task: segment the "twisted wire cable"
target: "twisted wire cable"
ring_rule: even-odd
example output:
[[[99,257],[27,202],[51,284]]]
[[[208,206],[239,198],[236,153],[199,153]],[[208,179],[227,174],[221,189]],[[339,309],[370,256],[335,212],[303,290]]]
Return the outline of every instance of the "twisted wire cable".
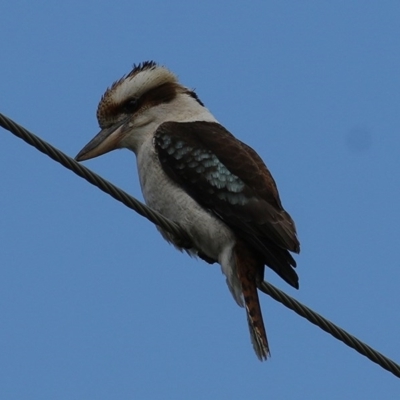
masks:
[[[191,240],[185,232],[175,223],[169,220],[156,211],[150,208],[100,176],[76,161],[42,139],[30,132],[7,117],[0,113],[0,125],[12,133],[54,160],[100,189],[125,205],[138,213],[157,225],[163,228],[174,235],[182,239],[183,247],[190,247]]]
[[[372,361],[394,374],[395,376],[400,377],[400,366],[396,363],[371,347],[320,315],[274,286],[266,282],[262,282],[258,287],[260,291],[264,292],[277,301],[284,305],[323,330],[344,343]]]
[[[0,126],[1,126],[51,158],[105,192],[157,225],[179,238],[190,248],[190,239],[182,229],[175,223],[167,219],[157,212],[153,210],[125,192],[77,162],[73,159],[19,125],[7,117],[0,113]],[[258,287],[259,289],[298,314],[353,349],[390,372],[400,378],[400,365],[380,353],[309,308],[267,282],[262,282]]]

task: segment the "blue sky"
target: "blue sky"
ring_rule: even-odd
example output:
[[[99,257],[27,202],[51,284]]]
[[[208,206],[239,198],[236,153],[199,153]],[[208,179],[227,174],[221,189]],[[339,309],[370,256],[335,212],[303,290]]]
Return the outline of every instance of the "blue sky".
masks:
[[[0,111],[73,157],[97,133],[96,106],[106,87],[131,69],[132,64],[153,58],[177,73],[184,84],[195,89],[204,103],[231,132],[257,150],[275,176],[284,205],[296,221],[303,252],[297,256],[300,290],[291,289],[269,270],[265,278],[391,358],[400,362],[399,262],[400,136],[400,3],[396,1],[286,1],[221,2],[209,1],[85,2],[13,1],[2,7],[0,83]],[[2,193],[0,201],[0,397],[6,399],[233,399],[256,398],[287,399],[397,398],[400,394],[399,380],[267,296],[260,295],[272,353],[271,359],[262,364],[255,357],[249,339],[245,315],[232,299],[219,268],[191,259],[165,243],[152,224],[2,129],[0,136],[0,162]],[[84,164],[141,200],[133,153],[120,150]]]

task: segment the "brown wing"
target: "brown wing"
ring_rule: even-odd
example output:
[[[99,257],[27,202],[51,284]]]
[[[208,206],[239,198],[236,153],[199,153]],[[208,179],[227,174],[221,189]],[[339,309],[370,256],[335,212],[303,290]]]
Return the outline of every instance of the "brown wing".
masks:
[[[160,126],[155,135],[155,147],[162,166],[169,177],[183,187],[197,202],[224,221],[234,232],[264,256],[265,264],[275,271],[292,286],[298,287],[298,278],[292,267],[297,265],[288,251],[299,252],[299,244],[294,223],[281,204],[275,182],[262,160],[254,150],[237,139],[218,123],[197,121],[184,123],[166,122]]]

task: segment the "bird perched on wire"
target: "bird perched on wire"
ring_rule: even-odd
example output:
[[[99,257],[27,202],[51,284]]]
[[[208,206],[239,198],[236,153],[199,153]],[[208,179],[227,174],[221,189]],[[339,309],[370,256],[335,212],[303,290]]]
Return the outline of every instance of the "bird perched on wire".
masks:
[[[293,287],[298,288],[298,277],[294,269],[296,264],[290,252],[298,253],[300,248],[293,220],[282,206],[274,179],[258,154],[250,147],[236,138],[222,126],[204,105],[194,91],[182,85],[175,74],[151,60],[134,66],[131,72],[112,84],[103,95],[97,108],[97,117],[101,130],[77,155],[76,160],[81,161],[96,157],[115,149],[128,148],[136,154],[139,177],[144,199],[148,205],[179,225],[187,234],[192,243],[185,243],[179,238],[159,228],[164,238],[179,248],[208,262],[220,264],[230,290],[237,303],[245,308],[253,346],[259,359],[264,361],[270,353],[256,286],[263,281],[265,265],[269,267]]]

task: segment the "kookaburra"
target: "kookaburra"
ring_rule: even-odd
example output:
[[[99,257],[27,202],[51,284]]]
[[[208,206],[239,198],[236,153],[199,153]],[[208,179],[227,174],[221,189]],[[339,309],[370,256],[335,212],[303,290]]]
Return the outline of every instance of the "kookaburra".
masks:
[[[261,158],[253,149],[236,138],[222,126],[205,106],[194,91],[182,85],[175,74],[152,61],[147,61],[133,67],[132,71],[109,87],[100,100],[97,111],[97,117],[101,130],[77,155],[76,160],[83,161],[120,148],[130,149],[136,154],[139,177],[144,199],[148,205],[179,225],[191,239],[192,244],[188,248],[180,239],[161,229],[162,236],[177,247],[210,263],[220,263],[229,288],[238,305],[245,307],[253,346],[259,359],[264,360],[270,354],[256,286],[263,281],[265,264],[293,287],[298,288],[298,277],[293,268],[297,265],[289,252],[298,253],[300,248],[293,220],[282,206],[275,182]]]

